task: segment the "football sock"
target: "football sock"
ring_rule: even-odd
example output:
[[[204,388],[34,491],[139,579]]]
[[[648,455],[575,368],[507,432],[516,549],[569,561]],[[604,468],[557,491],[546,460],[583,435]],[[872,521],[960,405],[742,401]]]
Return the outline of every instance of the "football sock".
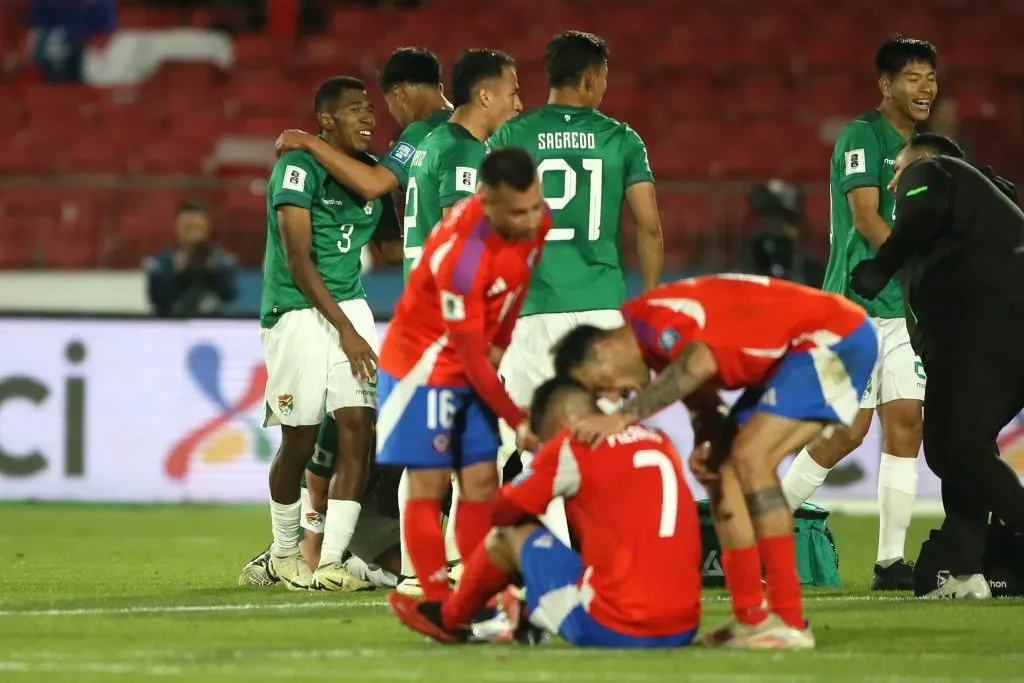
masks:
[[[460,547],[457,542],[457,537],[458,521],[461,497],[461,489],[457,477],[453,477],[452,482],[452,501],[448,516],[447,522],[444,529],[445,533],[445,540],[446,558],[448,562],[456,562],[460,560]]]
[[[397,496],[400,525],[400,544],[401,566],[400,571],[403,576],[412,577],[415,572],[409,555],[404,532],[405,511],[409,498],[409,474],[408,470],[404,470],[400,479]]]
[[[466,624],[491,597],[505,588],[510,582],[510,576],[493,562],[484,544],[480,544],[471,554],[464,555],[467,559],[464,564],[464,572],[455,590],[443,605],[441,614],[445,628],[454,629]]]
[[[278,503],[271,499],[270,504],[273,538],[272,553],[279,557],[286,557],[299,552],[298,548],[301,512],[301,501],[297,501],[291,504],[284,504]]]
[[[456,542],[462,558],[466,558],[473,554],[483,542],[492,527],[491,521],[492,507],[491,501],[470,501],[462,499],[458,503],[458,523],[455,529]]]
[[[884,453],[881,456],[878,483],[878,492],[880,511],[877,562],[884,567],[891,565],[894,561],[903,558],[906,535],[911,522],[918,481],[918,458],[903,458]]]
[[[722,550],[722,564],[727,588],[731,597],[733,615],[738,622],[749,625],[757,625],[767,616],[762,606],[763,598],[761,570],[757,545],[745,548]]]
[[[767,586],[767,596],[769,609],[780,617],[791,627],[802,629],[806,626],[803,615],[800,581],[796,563],[795,542],[795,535],[790,533],[782,536],[763,537],[758,540],[758,552],[764,561]]]
[[[811,457],[808,450],[804,447],[794,459],[782,482],[782,488],[791,509],[796,509],[802,504],[824,483],[825,479],[831,470],[818,465]]]
[[[361,510],[361,504],[354,501],[329,499],[327,505],[327,513],[325,518],[324,535],[319,563],[319,567],[340,561],[352,538]]]
[[[440,524],[440,502],[432,499],[410,499],[406,506],[406,519],[403,525],[403,529],[413,566],[427,601],[438,602],[443,600],[449,593],[448,579],[444,549],[444,540]]]

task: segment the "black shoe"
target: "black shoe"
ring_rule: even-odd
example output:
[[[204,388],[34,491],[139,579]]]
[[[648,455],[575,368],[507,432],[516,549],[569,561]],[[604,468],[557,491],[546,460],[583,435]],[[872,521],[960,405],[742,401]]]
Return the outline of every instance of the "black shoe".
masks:
[[[870,587],[872,591],[890,591],[905,590],[910,591],[914,590],[914,565],[905,561],[901,558],[883,569],[878,563],[874,565],[872,582]]]
[[[445,626],[441,615],[442,609],[442,603],[438,602],[421,602],[418,607],[419,614],[428,621],[442,631],[446,632],[458,643],[465,643],[469,639],[470,631],[463,627],[455,629],[449,629]]]

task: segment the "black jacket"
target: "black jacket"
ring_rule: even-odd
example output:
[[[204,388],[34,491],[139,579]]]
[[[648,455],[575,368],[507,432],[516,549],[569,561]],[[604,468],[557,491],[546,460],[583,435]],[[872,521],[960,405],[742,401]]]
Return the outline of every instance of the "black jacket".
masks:
[[[987,169],[978,169],[963,160],[936,155],[916,162],[903,171],[896,192],[896,218],[892,233],[873,259],[859,264],[852,273],[852,288],[867,298],[873,298],[897,272],[901,272],[908,301],[908,313],[915,328],[911,338],[916,352],[926,361],[927,348],[941,335],[969,334],[1015,334],[1024,329],[1024,214],[1016,203],[1016,193],[1012,185]]]

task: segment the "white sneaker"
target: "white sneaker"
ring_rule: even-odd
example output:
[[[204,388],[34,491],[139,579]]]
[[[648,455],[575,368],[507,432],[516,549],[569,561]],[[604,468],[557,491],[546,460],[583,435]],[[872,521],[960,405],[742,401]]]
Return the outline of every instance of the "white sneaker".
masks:
[[[268,565],[269,574],[283,583],[290,590],[308,590],[311,586],[312,573],[300,552],[296,551],[294,554],[282,557],[271,553]]]
[[[983,600],[992,598],[991,588],[986,578],[981,573],[967,576],[950,576],[946,571],[940,571],[937,578],[938,582],[938,588],[922,596],[926,599],[966,599]]]
[[[815,648],[815,640],[811,628],[797,629],[786,624],[781,618],[774,614],[770,614],[759,624],[752,626],[733,621],[702,637],[700,641],[703,645],[733,649],[762,650],[806,650]]]
[[[401,594],[410,597],[420,599],[424,599],[424,593],[419,580],[415,577],[404,577],[397,585],[395,590]]]
[[[311,589],[345,592],[353,592],[373,590],[377,587],[373,583],[355,577],[347,570],[341,561],[319,566],[313,574],[310,584]]]
[[[269,565],[270,561],[270,548],[268,547],[265,551],[248,562],[243,568],[238,580],[238,585],[259,587],[270,586],[279,581],[279,579],[271,573]]]

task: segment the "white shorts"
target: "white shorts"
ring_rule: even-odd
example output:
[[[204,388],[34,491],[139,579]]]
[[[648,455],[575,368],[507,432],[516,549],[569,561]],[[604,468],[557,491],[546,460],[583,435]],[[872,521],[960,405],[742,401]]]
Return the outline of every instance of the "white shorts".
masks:
[[[310,426],[320,424],[326,414],[345,407],[377,407],[376,381],[366,382],[352,375],[350,364],[340,346],[338,333],[324,316],[314,308],[285,312],[273,327],[261,329],[260,334],[268,373],[264,425]],[[379,352],[379,342],[372,313],[365,300],[357,299],[338,303],[356,330],[369,344],[375,352]]]
[[[878,406],[895,400],[904,399],[924,400],[926,380],[924,369],[919,357],[913,352],[905,319],[901,318],[882,319],[872,318],[872,322],[876,328],[879,346],[878,358],[860,405],[861,409],[874,409]]]

